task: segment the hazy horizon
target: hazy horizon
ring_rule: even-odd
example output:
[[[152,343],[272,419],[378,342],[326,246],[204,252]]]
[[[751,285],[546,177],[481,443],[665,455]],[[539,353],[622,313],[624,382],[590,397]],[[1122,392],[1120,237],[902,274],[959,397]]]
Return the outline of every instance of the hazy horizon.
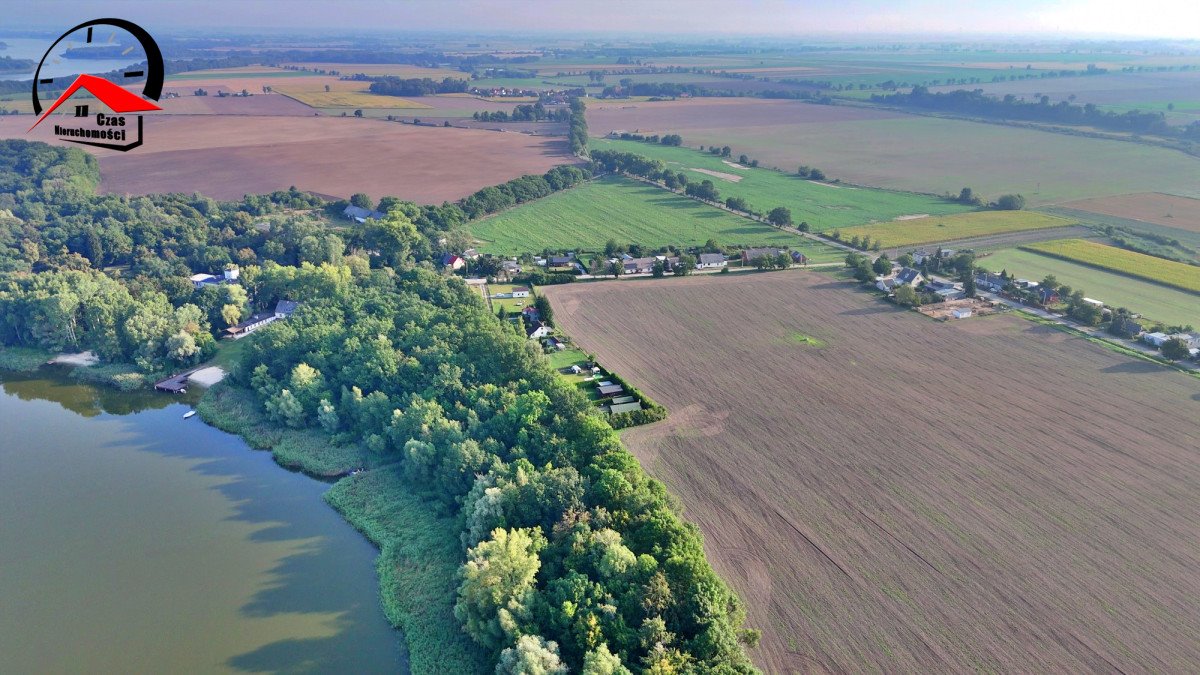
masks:
[[[1009,0],[987,0],[968,4],[935,0],[816,0],[805,2],[770,0],[731,3],[726,0],[578,1],[552,3],[490,0],[432,1],[347,0],[342,2],[299,0],[292,2],[241,2],[234,0],[209,0],[205,2],[112,0],[101,5],[80,0],[53,0],[9,8],[6,24],[9,31],[62,29],[100,16],[127,18],[158,32],[189,32],[193,30],[259,31],[264,33],[321,31],[335,25],[338,31],[461,33],[496,35],[558,35],[564,38],[585,36],[692,37],[879,37],[1120,39],[1200,40],[1200,3],[1183,0],[1146,0],[1137,4],[1108,0]]]

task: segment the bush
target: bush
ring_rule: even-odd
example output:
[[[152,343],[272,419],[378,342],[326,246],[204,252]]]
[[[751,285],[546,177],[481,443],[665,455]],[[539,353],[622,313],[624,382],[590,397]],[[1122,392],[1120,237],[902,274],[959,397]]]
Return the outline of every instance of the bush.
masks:
[[[129,364],[108,364],[74,368],[71,373],[72,377],[82,381],[114,387],[121,391],[133,391],[150,386],[150,380],[134,366]]]
[[[0,352],[0,369],[22,372],[27,372],[35,370],[42,365],[54,355],[50,352],[39,348],[15,347],[1,347]]]

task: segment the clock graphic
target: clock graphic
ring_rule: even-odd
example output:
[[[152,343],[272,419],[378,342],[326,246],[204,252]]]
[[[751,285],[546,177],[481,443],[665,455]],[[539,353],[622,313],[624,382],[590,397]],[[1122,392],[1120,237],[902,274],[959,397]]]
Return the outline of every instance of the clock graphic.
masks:
[[[104,18],[81,23],[61,35],[49,48],[39,63],[32,84],[32,106],[37,119],[30,130],[36,127],[70,98],[83,90],[102,103],[115,114],[109,115],[102,112],[90,116],[88,104],[76,104],[74,117],[87,119],[90,125],[65,127],[55,125],[55,136],[64,141],[123,151],[142,145],[142,116],[130,114],[162,109],[155,103],[161,95],[164,78],[164,64],[160,49],[148,32],[130,21],[114,18]],[[129,56],[130,61],[138,61],[138,57],[144,55],[144,66],[139,65],[118,73],[115,79],[141,85],[140,93],[135,93],[110,80],[111,74],[80,74],[74,77],[42,77],[48,61],[53,65],[59,63],[54,51],[65,41],[68,47],[76,42],[95,46],[95,38],[105,32],[109,33],[108,44],[98,49],[125,47],[118,57]],[[67,85],[60,96],[44,110],[39,97],[39,88],[60,89],[59,85]],[[118,34],[125,34],[130,39],[112,44]],[[131,134],[134,118],[136,118],[136,134]]]

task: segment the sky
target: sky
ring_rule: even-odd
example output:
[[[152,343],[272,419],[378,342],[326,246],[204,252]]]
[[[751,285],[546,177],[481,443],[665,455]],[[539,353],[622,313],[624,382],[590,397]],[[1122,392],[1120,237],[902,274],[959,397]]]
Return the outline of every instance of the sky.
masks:
[[[200,0],[44,0],[9,4],[5,9],[4,29],[69,27],[102,16],[130,19],[155,32],[194,29],[259,29],[271,32],[293,30],[367,30],[483,32],[490,34],[558,33],[565,37],[588,34],[677,36],[684,35],[735,36],[739,35],[804,36],[835,35],[982,35],[1058,37],[1154,37],[1200,40],[1200,0],[749,0]]]

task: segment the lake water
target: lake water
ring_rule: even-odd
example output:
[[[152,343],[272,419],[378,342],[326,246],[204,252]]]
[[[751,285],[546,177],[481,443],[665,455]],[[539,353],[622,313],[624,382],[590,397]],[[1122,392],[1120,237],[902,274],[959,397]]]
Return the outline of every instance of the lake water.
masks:
[[[65,59],[60,56],[65,50],[65,42],[59,45],[43,67],[41,77],[57,77],[79,73],[99,73],[108,72],[144,60],[144,55],[140,49],[135,49],[136,58],[107,58],[103,59],[81,58]],[[8,37],[0,35],[0,42],[7,44],[7,49],[0,50],[0,56],[9,56],[15,59],[30,59],[36,63],[40,61],[56,37],[43,39]],[[0,73],[0,80],[29,80],[33,78],[33,70],[26,72],[12,72]],[[71,28],[72,24],[63,28]]]
[[[328,485],[278,467],[267,452],[251,450],[241,439],[182,416],[190,407],[178,398],[150,393],[130,395],[83,385],[44,368],[32,376],[0,372],[0,673],[327,672],[395,672],[403,669],[399,634],[388,625],[379,606],[374,547],[321,500]]]

